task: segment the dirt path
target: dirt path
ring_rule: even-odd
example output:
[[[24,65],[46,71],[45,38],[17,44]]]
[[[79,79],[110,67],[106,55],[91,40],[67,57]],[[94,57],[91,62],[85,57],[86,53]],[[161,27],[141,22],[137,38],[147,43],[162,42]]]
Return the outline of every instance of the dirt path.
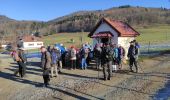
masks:
[[[127,71],[128,67],[124,65],[122,72],[114,73],[113,78],[109,81],[105,81],[101,80],[102,76],[102,72],[99,73],[100,80],[97,79],[98,75],[97,71],[93,69],[83,70],[70,70],[64,69],[62,74],[59,77],[51,79],[49,88],[43,88],[42,85],[43,80],[41,75],[43,71],[38,66],[40,59],[36,58],[32,59],[28,59],[30,63],[27,69],[27,77],[23,79],[18,78],[13,75],[14,70],[17,68],[15,63],[9,58],[5,55],[0,55],[0,58],[3,64],[0,64],[1,71],[0,74],[0,100],[36,100],[38,99],[43,100],[50,99],[48,100],[59,99],[63,99],[70,100],[81,99],[85,100],[92,99],[101,100],[105,99],[110,100],[142,100],[157,99],[161,99],[153,97],[159,89],[163,88],[168,81],[170,77],[170,55],[166,54],[158,57],[154,57],[151,59],[147,59],[140,63],[142,65],[142,69],[139,74],[134,73],[130,73]],[[1,59],[5,57],[7,59]]]

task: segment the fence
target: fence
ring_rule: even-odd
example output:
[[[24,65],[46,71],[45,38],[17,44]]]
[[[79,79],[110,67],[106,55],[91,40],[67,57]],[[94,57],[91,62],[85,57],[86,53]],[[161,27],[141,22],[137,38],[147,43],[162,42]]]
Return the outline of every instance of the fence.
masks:
[[[140,51],[141,55],[147,55],[151,54],[151,55],[160,53],[161,51],[170,50],[170,43],[168,44],[152,44],[151,42],[147,43],[149,44],[141,45]]]

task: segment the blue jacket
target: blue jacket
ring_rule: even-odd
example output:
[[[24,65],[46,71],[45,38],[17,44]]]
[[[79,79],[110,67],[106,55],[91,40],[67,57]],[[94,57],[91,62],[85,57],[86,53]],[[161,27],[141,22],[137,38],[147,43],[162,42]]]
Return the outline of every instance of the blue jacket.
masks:
[[[114,48],[114,58],[118,58],[119,54],[118,48]]]
[[[51,54],[52,63],[51,61],[52,64],[57,64],[57,61],[58,59],[56,51],[52,51]]]

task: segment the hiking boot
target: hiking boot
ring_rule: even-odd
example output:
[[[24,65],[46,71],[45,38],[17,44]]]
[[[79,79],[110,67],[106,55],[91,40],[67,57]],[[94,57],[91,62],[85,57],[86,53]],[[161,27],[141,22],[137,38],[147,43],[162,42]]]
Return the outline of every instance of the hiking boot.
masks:
[[[138,71],[137,69],[135,73],[138,73]]]
[[[107,78],[104,78],[104,81],[107,81]]]
[[[61,74],[63,72],[59,71],[58,70],[58,74]]]
[[[135,72],[132,70],[130,70],[130,72]]]

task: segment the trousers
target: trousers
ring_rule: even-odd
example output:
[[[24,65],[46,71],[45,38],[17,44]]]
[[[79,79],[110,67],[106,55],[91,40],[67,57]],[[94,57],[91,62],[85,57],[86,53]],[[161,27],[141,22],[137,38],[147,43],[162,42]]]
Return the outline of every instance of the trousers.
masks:
[[[51,74],[52,78],[54,75],[54,71],[55,71],[55,75],[58,76],[58,71],[57,66],[58,68],[57,64],[52,64],[51,70]]]
[[[104,65],[103,63],[103,68],[104,80],[110,80],[110,79],[112,75],[112,61],[110,61],[106,62]]]
[[[49,83],[50,79],[49,73],[49,70],[47,69],[48,70],[43,70],[43,74],[44,84],[46,87]]]
[[[137,61],[134,57],[130,57],[129,60],[130,71],[134,71],[132,70],[133,64],[135,66],[136,70],[137,73],[138,71]]]
[[[19,66],[19,74],[22,79],[25,75],[26,73],[26,64],[20,61],[17,62]]]

